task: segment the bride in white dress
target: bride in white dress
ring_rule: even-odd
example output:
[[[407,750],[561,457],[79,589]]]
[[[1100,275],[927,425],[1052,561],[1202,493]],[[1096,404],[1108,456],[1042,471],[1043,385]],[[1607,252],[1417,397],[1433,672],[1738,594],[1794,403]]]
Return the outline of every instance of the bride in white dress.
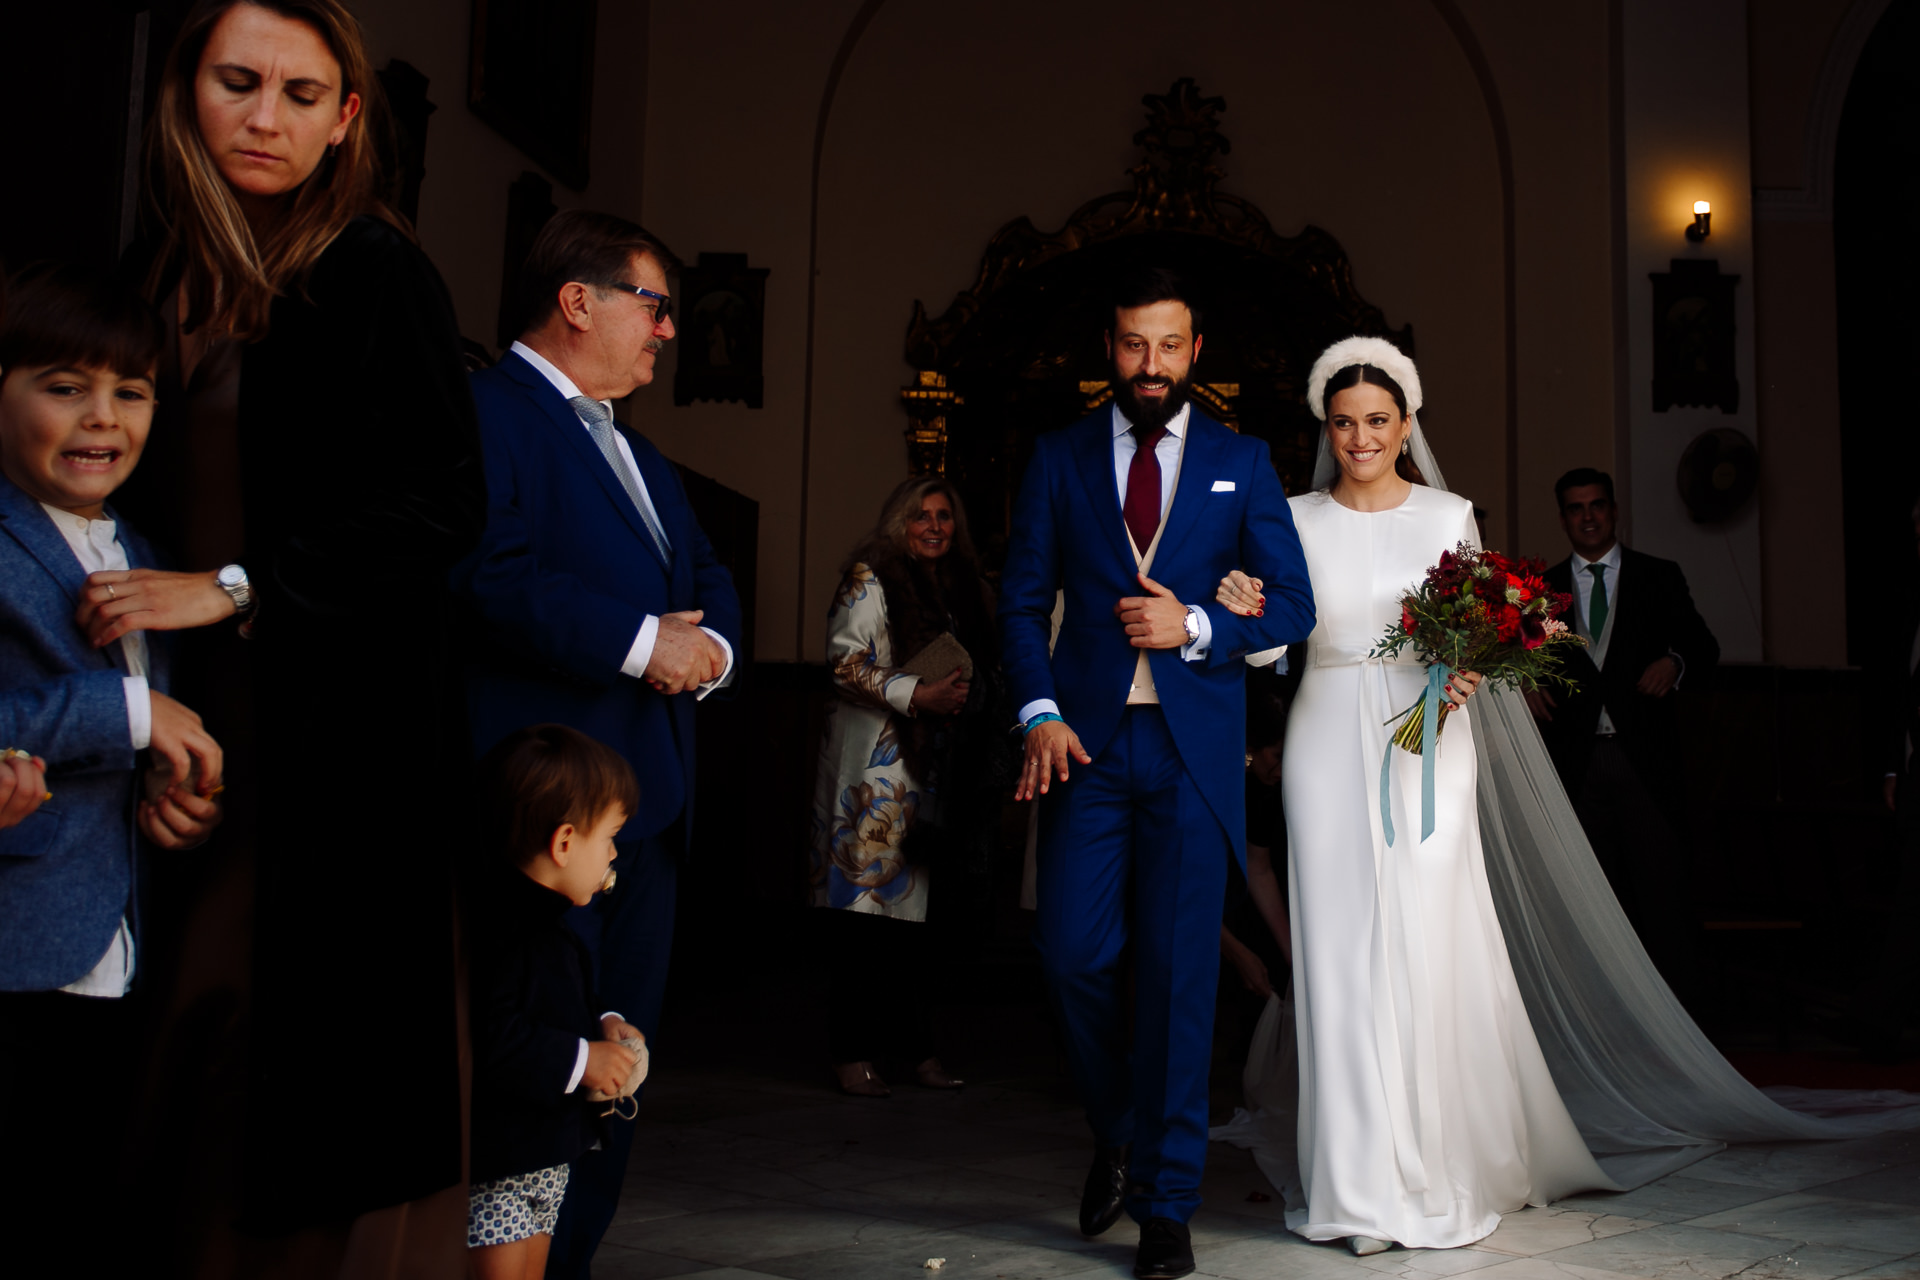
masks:
[[[1318,616],[1290,720],[1283,783],[1288,824],[1300,1074],[1299,1167],[1307,1204],[1288,1213],[1288,1227],[1314,1240],[1348,1237],[1357,1252],[1374,1252],[1392,1242],[1431,1249],[1466,1245],[1493,1232],[1502,1213],[1610,1183],[1593,1160],[1557,1091],[1527,1017],[1487,884],[1477,818],[1472,674],[1457,677],[1449,694],[1458,705],[1437,745],[1433,835],[1421,840],[1422,757],[1393,749],[1390,796],[1394,844],[1383,828],[1379,779],[1394,716],[1422,697],[1426,670],[1411,647],[1393,660],[1369,656],[1400,612],[1399,599],[1456,543],[1479,541],[1469,501],[1405,478],[1419,384],[1401,356],[1403,387],[1379,366],[1358,359],[1314,372],[1314,408],[1324,413],[1336,474],[1331,486],[1290,500],[1313,585]],[[1384,356],[1364,340],[1332,358]]]
[[[1355,1252],[1463,1246],[1492,1233],[1501,1214],[1584,1190],[1636,1187],[1738,1142],[1834,1138],[1920,1125],[1913,1095],[1753,1089],[1712,1047],[1653,968],[1597,865],[1518,690],[1481,689],[1477,675],[1456,675],[1449,695],[1458,706],[1437,745],[1432,834],[1422,840],[1422,758],[1389,745],[1390,721],[1423,694],[1426,670],[1411,647],[1395,660],[1369,656],[1399,612],[1398,598],[1457,542],[1478,543],[1470,502],[1448,493],[1417,421],[1422,393],[1414,364],[1382,339],[1350,338],[1324,352],[1309,377],[1308,404],[1325,423],[1312,492],[1290,499],[1319,613],[1291,714],[1282,782],[1288,821],[1298,1089],[1273,1002],[1255,1044],[1281,1046],[1248,1066],[1251,1113],[1214,1134],[1248,1147],[1287,1199],[1287,1226],[1312,1240],[1346,1239]],[[1221,583],[1220,602],[1243,613],[1258,607],[1259,583],[1236,571]],[[1385,806],[1396,840],[1388,841],[1380,786],[1382,759],[1391,759]]]

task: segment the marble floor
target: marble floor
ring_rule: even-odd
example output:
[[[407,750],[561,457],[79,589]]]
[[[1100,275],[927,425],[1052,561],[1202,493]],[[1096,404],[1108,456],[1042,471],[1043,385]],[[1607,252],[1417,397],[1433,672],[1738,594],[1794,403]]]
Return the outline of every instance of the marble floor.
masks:
[[[622,1207],[593,1270],[598,1280],[791,1278],[795,1280],[908,1280],[942,1258],[941,1278],[1129,1277],[1135,1234],[1124,1222],[1099,1240],[1082,1240],[1073,1222],[1089,1150],[1079,1111],[1056,1077],[987,1070],[957,1096],[904,1087],[886,1101],[845,1099],[794,1070],[743,1071],[712,1063],[660,1067],[649,1084]],[[1612,1276],[1773,1280],[1920,1277],[1920,1132],[1858,1140],[1732,1149],[1630,1194],[1583,1196],[1509,1215],[1494,1234],[1471,1248],[1447,1251],[1394,1250],[1363,1259],[1285,1233],[1279,1202],[1246,1153],[1215,1143],[1193,1233],[1200,1274],[1230,1280],[1475,1276],[1491,1280],[1605,1280]]]

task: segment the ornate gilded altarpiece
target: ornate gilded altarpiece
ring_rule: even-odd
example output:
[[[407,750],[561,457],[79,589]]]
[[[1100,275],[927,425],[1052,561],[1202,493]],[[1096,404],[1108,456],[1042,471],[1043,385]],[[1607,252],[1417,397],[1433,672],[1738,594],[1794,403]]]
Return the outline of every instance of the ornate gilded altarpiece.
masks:
[[[1201,95],[1191,78],[1180,78],[1163,94],[1146,95],[1147,125],[1133,137],[1143,156],[1129,171],[1133,188],[1085,202],[1056,232],[1043,233],[1025,216],[1000,228],[985,248],[975,282],[935,318],[916,300],[904,352],[917,376],[900,394],[906,412],[908,461],[914,472],[945,472],[966,495],[975,536],[990,565],[1001,561],[1012,500],[1036,438],[1110,402],[1109,365],[1102,344],[1107,299],[1116,270],[1139,261],[1176,268],[1194,279],[1203,309],[1203,352],[1196,368],[1195,400],[1234,429],[1266,439],[1287,492],[1298,493],[1309,484],[1317,426],[1304,401],[1310,364],[1329,343],[1356,333],[1383,336],[1412,354],[1412,326],[1395,329],[1355,289],[1348,257],[1331,235],[1311,225],[1292,238],[1277,234],[1260,208],[1219,188],[1231,142],[1218,128],[1225,99]]]

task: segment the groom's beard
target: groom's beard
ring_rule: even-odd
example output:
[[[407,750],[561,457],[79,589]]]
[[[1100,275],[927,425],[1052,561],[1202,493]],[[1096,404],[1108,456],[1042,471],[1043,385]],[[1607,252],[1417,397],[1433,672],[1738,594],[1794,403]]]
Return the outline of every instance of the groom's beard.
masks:
[[[1189,378],[1150,378],[1140,375],[1125,381],[1120,380],[1115,372],[1116,401],[1121,411],[1133,426],[1149,431],[1163,427],[1176,416],[1188,401],[1191,383]],[[1164,394],[1156,398],[1141,397],[1134,387],[1138,382],[1162,380],[1168,384]]]

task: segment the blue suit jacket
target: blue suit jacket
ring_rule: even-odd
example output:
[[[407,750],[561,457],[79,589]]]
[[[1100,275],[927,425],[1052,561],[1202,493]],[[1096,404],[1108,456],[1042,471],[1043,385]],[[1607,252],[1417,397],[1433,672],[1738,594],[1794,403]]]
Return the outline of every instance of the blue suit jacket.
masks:
[[[1304,640],[1314,626],[1314,605],[1305,562],[1289,507],[1262,440],[1238,435],[1194,409],[1190,413],[1178,484],[1150,575],[1182,602],[1204,610],[1212,627],[1211,649],[1204,661],[1184,662],[1178,650],[1150,650],[1149,662],[1166,720],[1186,766],[1240,858],[1244,859],[1245,654]],[[1018,708],[1043,697],[1053,699],[1089,754],[1097,756],[1119,725],[1138,655],[1113,610],[1117,599],[1141,595],[1115,480],[1111,410],[1104,409],[1071,427],[1040,437],[1018,501],[1000,595],[1003,660]],[[1263,580],[1267,604],[1262,617],[1242,617],[1213,602],[1219,579],[1236,567]],[[1064,619],[1052,658],[1048,654],[1051,615],[1060,589],[1065,591]]]
[[[496,366],[472,375],[488,491],[487,523],[479,547],[452,572],[453,589],[481,622],[476,664],[469,674],[469,704],[476,752],[482,753],[515,729],[542,722],[562,722],[615,748],[633,765],[642,790],[641,812],[624,828],[624,839],[654,834],[691,806],[695,703],[691,695],[664,696],[620,671],[645,616],[700,609],[703,623],[726,638],[737,656],[741,651],[741,609],[732,581],[695,519],[674,467],[643,437],[621,427],[672,547],[672,566],[663,562],[644,522],[574,411],[540,372],[511,351]]]
[[[101,959],[134,895],[137,837],[132,820],[136,769],[123,682],[127,673],[120,644],[98,650],[73,621],[87,573],[40,503],[0,478],[0,642],[0,746],[27,749],[45,758],[51,800],[15,827],[0,832],[0,990],[31,991],[59,988],[85,975]],[[166,689],[168,647],[164,635],[148,631],[149,683],[155,689]],[[149,546],[121,523],[117,532],[132,567],[157,567]]]

